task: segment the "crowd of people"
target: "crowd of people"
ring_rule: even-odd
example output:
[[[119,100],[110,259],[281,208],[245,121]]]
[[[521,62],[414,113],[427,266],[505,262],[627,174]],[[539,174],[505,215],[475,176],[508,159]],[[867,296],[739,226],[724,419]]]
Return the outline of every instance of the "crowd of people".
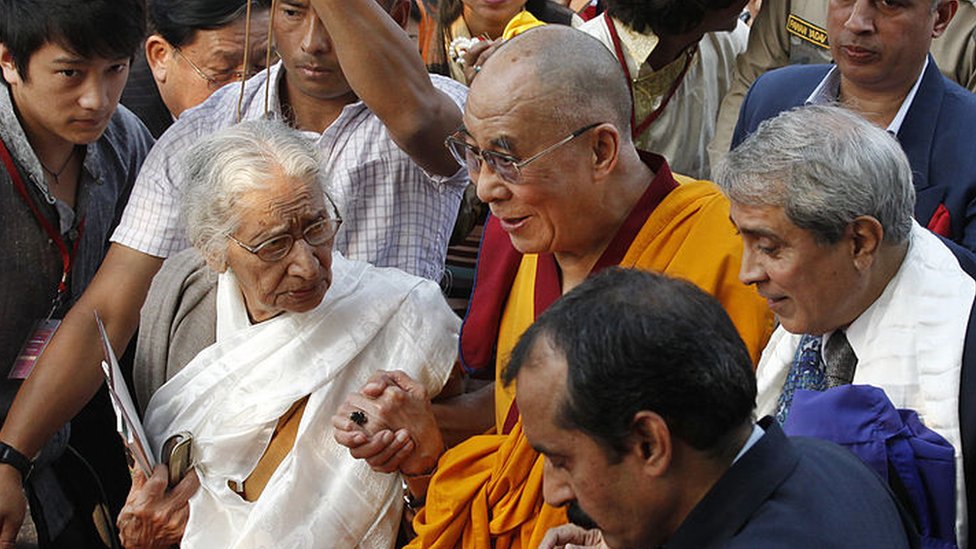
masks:
[[[967,548],[976,511],[976,328],[976,150],[965,136],[976,126],[976,0],[0,0],[0,243],[7,249],[0,273],[0,549],[125,547],[604,548],[802,547]],[[119,358],[157,467],[144,470],[115,431],[125,423],[105,389],[103,333]],[[459,318],[445,300],[457,273],[448,249],[480,234],[467,312]]]

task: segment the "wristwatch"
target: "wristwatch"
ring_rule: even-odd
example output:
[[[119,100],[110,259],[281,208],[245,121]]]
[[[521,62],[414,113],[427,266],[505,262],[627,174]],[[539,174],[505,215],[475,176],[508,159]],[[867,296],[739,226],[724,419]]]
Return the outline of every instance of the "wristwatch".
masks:
[[[14,448],[4,442],[0,442],[0,464],[6,464],[10,465],[20,472],[22,476],[22,480],[26,481],[29,477],[33,469],[33,462],[26,456]]]

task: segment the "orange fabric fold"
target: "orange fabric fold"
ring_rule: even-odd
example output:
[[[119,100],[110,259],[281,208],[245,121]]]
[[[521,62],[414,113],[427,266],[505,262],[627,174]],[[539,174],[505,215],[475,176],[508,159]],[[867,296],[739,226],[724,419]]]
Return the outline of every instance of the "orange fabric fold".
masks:
[[[753,286],[747,286],[738,279],[742,256],[742,242],[729,218],[729,202],[714,183],[696,180],[675,174],[675,178],[680,184],[658,207],[635,239],[620,265],[624,267],[654,271],[690,281],[714,297],[721,303],[733,322],[748,349],[754,365],[758,364],[761,353],[773,331],[774,318],[766,303]]]
[[[305,396],[297,401],[292,406],[280,419],[264,453],[251,473],[244,482],[242,498],[249,502],[256,502],[278,467],[294,446],[299,426],[305,410],[309,397]]]
[[[490,547],[497,549],[534,549],[550,527],[566,523],[565,510],[544,504],[542,499],[543,461],[522,434],[521,420],[509,435],[482,435],[473,437],[449,450],[441,459],[427,491],[427,503],[414,520],[414,527],[417,537],[407,546],[411,548],[448,549],[480,549]]]
[[[508,435],[485,435],[474,437],[445,453],[429,486],[426,506],[413,522],[418,536],[409,546],[415,548],[535,548],[549,528],[566,523],[565,511],[543,504],[543,459],[524,439],[520,418]],[[680,184],[656,206],[628,248],[619,266],[659,272],[688,280],[719,299],[743,338],[755,364],[773,329],[773,315],[755,290],[737,280],[743,247],[729,219],[729,203],[714,184],[675,175]],[[502,315],[497,348],[496,375],[502,371],[518,338],[535,319],[534,294],[540,274],[538,255],[524,255]],[[502,387],[496,376],[496,419],[503,422],[514,402],[514,387]]]
[[[657,272],[688,280],[719,300],[735,325],[746,346],[755,365],[773,330],[773,316],[765,302],[752,286],[746,286],[737,279],[742,255],[742,243],[729,219],[729,203],[713,183],[695,180],[675,174],[675,178],[680,184],[657,206],[631,244],[619,266]],[[509,355],[521,334],[534,322],[533,292],[536,287],[537,255],[524,256],[507,302],[500,325],[496,359],[496,381],[507,365]],[[501,426],[507,417],[515,396],[515,384],[505,387],[496,382],[495,395],[496,425]]]

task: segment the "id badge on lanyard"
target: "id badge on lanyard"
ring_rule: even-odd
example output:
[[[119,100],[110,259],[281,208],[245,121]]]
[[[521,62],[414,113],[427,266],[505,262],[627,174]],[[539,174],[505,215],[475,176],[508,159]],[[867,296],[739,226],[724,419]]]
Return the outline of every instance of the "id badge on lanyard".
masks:
[[[2,140],[0,140],[0,156],[18,192],[61,255],[63,272],[51,310],[47,317],[35,322],[29,336],[20,351],[8,375],[8,379],[27,379],[38,358],[48,345],[62,320],[52,318],[55,312],[67,297],[68,279],[84,227],[84,218],[79,224],[77,237],[71,250],[62,236],[43,215],[31,199],[10,154]]]
[[[48,318],[36,321],[30,334],[17,357],[8,375],[8,379],[24,380],[29,376],[38,358],[43,352],[54,335],[61,322],[57,319]]]

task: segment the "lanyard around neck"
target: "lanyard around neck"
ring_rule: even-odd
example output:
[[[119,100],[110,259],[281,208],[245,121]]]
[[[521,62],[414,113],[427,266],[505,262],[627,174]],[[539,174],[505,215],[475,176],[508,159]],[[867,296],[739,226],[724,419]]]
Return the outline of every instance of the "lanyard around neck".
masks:
[[[70,252],[67,244],[60,233],[41,212],[29,195],[25,185],[4,142],[0,138],[0,155],[18,193],[29,208],[49,238],[58,249],[62,259],[63,269],[62,276],[58,288],[56,303],[61,299],[67,290],[67,279],[73,264],[73,260],[76,256],[84,226],[84,217],[78,225],[78,235]]]

